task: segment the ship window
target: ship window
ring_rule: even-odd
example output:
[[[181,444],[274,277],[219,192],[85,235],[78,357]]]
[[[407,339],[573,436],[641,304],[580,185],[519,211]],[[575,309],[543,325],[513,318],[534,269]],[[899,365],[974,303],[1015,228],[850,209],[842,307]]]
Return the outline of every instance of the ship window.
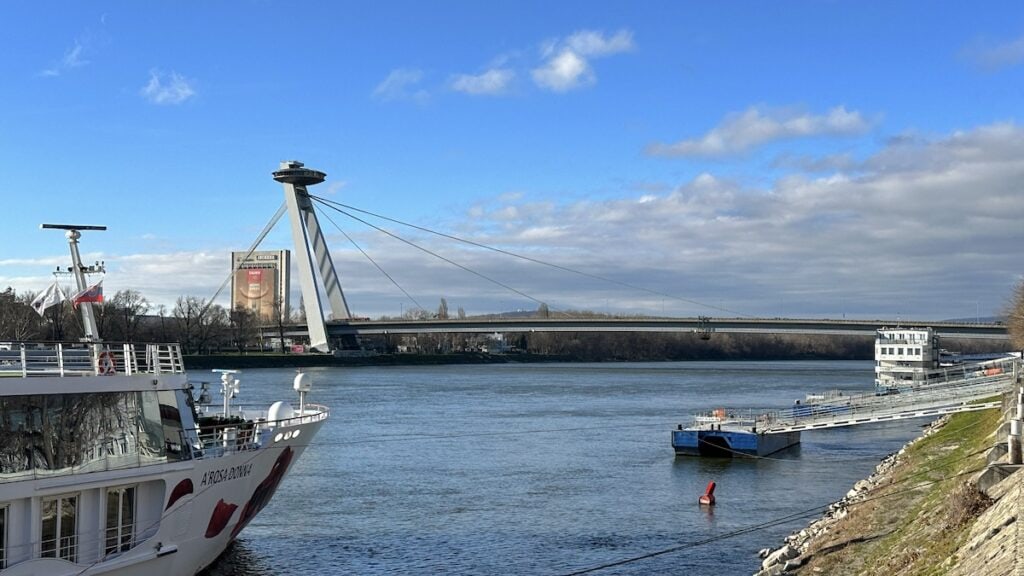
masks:
[[[42,501],[41,512],[42,519],[41,526],[41,557],[61,558],[73,562],[77,562],[77,517],[78,495],[66,495]]]
[[[158,391],[160,413],[166,452],[171,459],[180,459],[183,451],[181,415],[176,404],[173,391]]]
[[[129,550],[134,543],[134,538],[136,518],[136,486],[131,486],[113,488],[107,489],[105,548],[105,554],[108,555]]]

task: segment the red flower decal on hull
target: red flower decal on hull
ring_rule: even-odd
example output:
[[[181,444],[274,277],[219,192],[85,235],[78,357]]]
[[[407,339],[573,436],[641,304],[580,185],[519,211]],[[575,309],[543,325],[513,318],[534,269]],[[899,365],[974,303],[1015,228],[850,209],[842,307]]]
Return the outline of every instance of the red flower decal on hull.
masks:
[[[231,533],[232,539],[247,525],[270,500],[284,476],[294,454],[291,447],[286,447],[276,460],[269,474],[255,489],[252,496],[243,509],[238,523]]]
[[[238,506],[235,504],[226,503],[223,499],[220,499],[215,507],[205,534],[205,538],[213,538],[219,535],[227,525]]]
[[[169,509],[171,506],[181,498],[189,494],[192,494],[194,490],[193,482],[188,477],[178,483],[172,491],[167,504],[165,510]]]

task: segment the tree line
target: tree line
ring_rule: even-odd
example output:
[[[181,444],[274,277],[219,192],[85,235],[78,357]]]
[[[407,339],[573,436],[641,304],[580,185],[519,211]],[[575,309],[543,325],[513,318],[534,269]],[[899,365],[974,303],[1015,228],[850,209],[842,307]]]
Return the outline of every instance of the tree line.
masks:
[[[107,342],[179,342],[185,354],[232,350],[243,351],[259,344],[261,322],[254,311],[241,307],[231,310],[198,297],[190,296],[179,297],[173,306],[154,305],[137,290],[127,289],[116,292],[114,296],[92,306],[99,334]],[[48,308],[41,317],[30,305],[38,294],[29,291],[19,293],[9,287],[0,294],[0,341],[77,341],[85,335],[77,308],[67,301]],[[281,333],[289,320],[281,313],[277,324]],[[283,347],[283,338],[279,338],[277,344]]]

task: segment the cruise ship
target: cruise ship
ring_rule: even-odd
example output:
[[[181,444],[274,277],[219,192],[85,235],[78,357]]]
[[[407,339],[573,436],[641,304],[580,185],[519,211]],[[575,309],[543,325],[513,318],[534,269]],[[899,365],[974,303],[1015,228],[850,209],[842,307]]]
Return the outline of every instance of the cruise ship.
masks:
[[[90,302],[79,304],[86,336],[83,342],[11,342],[0,345],[0,576],[63,575],[173,576],[194,575],[210,565],[269,502],[280,484],[329,415],[329,408],[304,401],[310,389],[309,375],[299,373],[290,384],[298,396],[298,407],[283,400],[261,410],[241,409],[231,404],[239,389],[234,371],[219,371],[221,402],[214,410],[196,406],[212,402],[210,390],[189,384],[178,344],[104,342],[98,336]],[[71,248],[72,270],[80,291],[87,289],[77,244],[84,226],[44,225],[65,230]]]

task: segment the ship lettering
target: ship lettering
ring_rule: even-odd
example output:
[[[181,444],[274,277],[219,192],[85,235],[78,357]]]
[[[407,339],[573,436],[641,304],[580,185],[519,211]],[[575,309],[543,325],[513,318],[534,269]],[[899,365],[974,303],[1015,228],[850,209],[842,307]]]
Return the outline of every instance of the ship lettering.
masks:
[[[204,473],[200,485],[202,487],[211,486],[222,482],[234,480],[248,476],[251,473],[253,464],[249,463],[226,468],[214,470]]]

